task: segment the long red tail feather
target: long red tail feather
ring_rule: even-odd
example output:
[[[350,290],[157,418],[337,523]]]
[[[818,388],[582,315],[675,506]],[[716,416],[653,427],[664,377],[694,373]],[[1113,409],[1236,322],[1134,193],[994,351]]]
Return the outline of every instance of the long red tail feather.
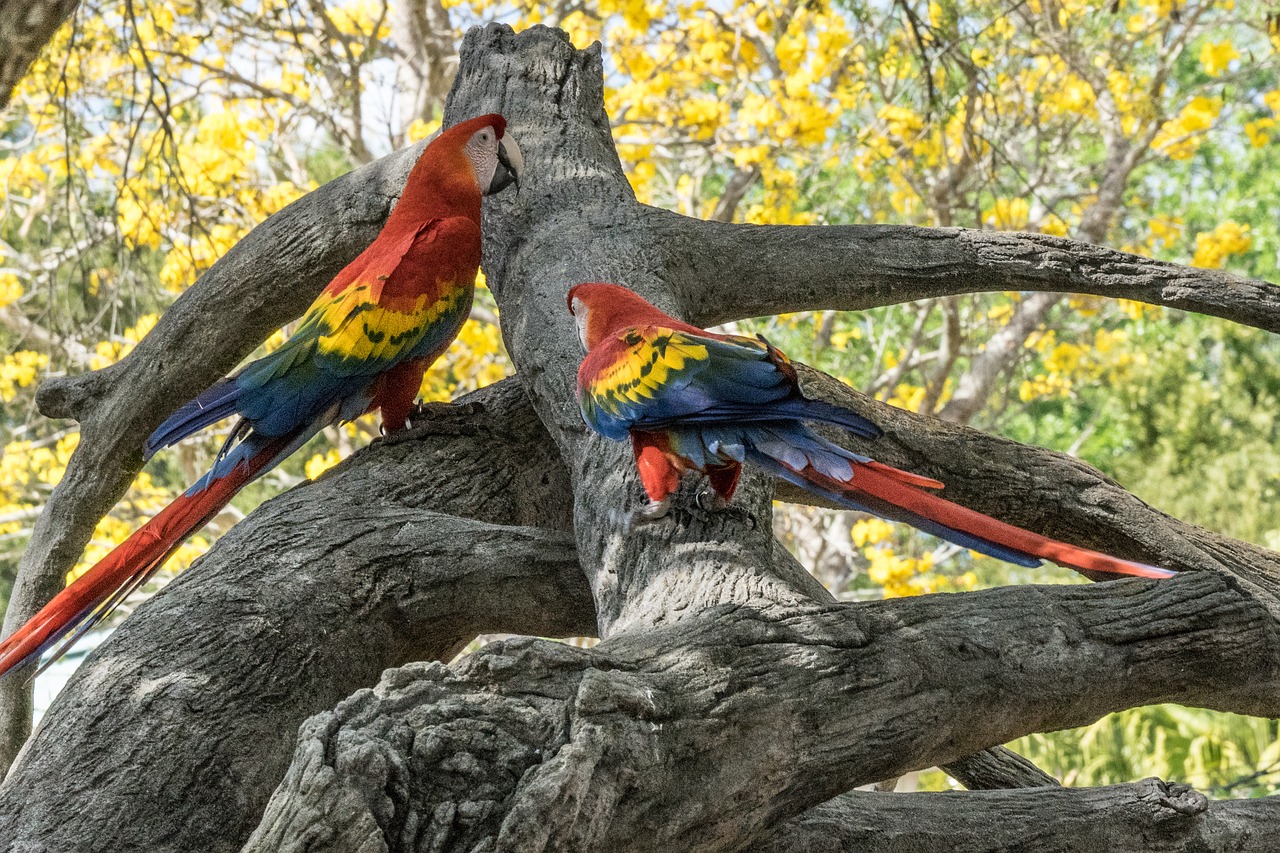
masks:
[[[823,488],[830,489],[834,487],[856,501],[860,495],[868,495],[954,529],[980,537],[985,540],[1072,568],[1151,578],[1168,578],[1176,572],[1115,557],[1055,540],[998,520],[913,487],[901,478],[880,470],[878,466],[855,465],[853,483],[841,483],[807,468],[803,474]]]
[[[34,658],[70,635],[71,639],[60,648],[55,658],[63,653],[81,634],[106,617],[127,594],[142,585],[188,537],[215,516],[242,487],[274,463],[288,440],[276,438],[199,491],[182,495],[162,510],[89,570],[56,596],[31,619],[0,644],[0,676]]]

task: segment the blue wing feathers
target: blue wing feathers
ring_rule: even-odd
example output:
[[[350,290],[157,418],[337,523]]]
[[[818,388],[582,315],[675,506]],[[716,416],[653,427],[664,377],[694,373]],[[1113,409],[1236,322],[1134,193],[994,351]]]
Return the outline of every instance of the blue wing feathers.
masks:
[[[177,410],[150,435],[144,445],[144,458],[149,459],[159,450],[172,445],[210,425],[237,413],[242,389],[231,379],[223,379]]]
[[[871,421],[847,409],[822,401],[798,396],[782,402],[775,408],[778,412],[800,420],[819,421],[839,426],[863,438],[878,438],[882,433],[880,427]]]

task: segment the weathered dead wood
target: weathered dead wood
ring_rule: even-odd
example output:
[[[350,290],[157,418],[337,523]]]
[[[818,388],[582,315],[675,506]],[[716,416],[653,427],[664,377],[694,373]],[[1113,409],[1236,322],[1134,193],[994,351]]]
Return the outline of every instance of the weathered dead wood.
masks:
[[[1224,271],[1184,267],[1074,240],[1039,234],[886,225],[814,226],[752,226],[690,220],[676,221],[673,214],[655,210],[653,215],[669,233],[668,250],[688,286],[681,294],[688,315],[702,325],[798,310],[859,310],[938,296],[1004,290],[1079,293],[1134,300],[1218,317],[1280,333],[1280,287],[1265,281],[1246,279]]]
[[[1146,853],[1268,853],[1275,848],[1275,826],[1280,817],[1280,798],[1213,801],[1181,784],[1150,779],[1130,784],[1088,789],[1043,788],[1035,791],[1008,792],[891,794],[854,792],[842,795],[781,826],[776,836],[756,849],[761,853],[1080,853],[1084,851],[1142,851]]]
[[[246,850],[355,850],[377,838],[393,850],[571,851],[739,850],[787,818],[856,785],[953,759],[1028,732],[1080,725],[1122,706],[1171,700],[1264,714],[1278,711],[1280,632],[1265,608],[1216,576],[1204,573],[1161,583],[1007,588],[966,595],[831,606],[774,618],[735,604],[717,607],[665,628],[621,633],[589,652],[533,641],[514,642],[476,652],[457,670],[417,665],[389,674],[381,686],[307,722],[293,765]],[[1107,691],[1091,690],[1084,680],[1110,684]]]
[[[948,763],[940,768],[969,790],[1018,789],[1059,786],[1058,780],[1046,773],[1029,760],[1002,746],[995,746]]]
[[[459,406],[437,407],[425,424],[397,441],[376,443],[316,482],[271,500],[230,532],[203,560],[142,606],[86,661],[47,714],[0,790],[0,847],[76,851],[237,850],[257,823],[267,799],[288,766],[298,725],[309,715],[328,708],[358,688],[375,683],[382,670],[416,659],[449,659],[479,632],[515,632],[556,636],[590,634],[595,623],[592,603],[567,532],[567,501],[536,501],[534,495],[568,494],[564,471],[547,460],[532,464],[546,439],[517,383],[507,382]],[[458,471],[492,484],[493,490],[475,490]]]

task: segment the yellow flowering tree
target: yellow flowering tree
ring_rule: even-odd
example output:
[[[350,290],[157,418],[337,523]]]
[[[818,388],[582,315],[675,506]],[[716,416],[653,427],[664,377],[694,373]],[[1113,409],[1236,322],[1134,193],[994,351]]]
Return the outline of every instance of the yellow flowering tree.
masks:
[[[1024,732],[1094,720],[1102,709],[1173,697],[1251,712],[1270,712],[1274,668],[1269,589],[1262,586],[1273,574],[1271,556],[1154,512],[1087,468],[1042,451],[973,434],[974,446],[998,447],[999,466],[972,464],[983,473],[1048,465],[1054,476],[1033,477],[1052,493],[1058,476],[1084,478],[1045,503],[1077,527],[1103,518],[1114,540],[1194,569],[1167,583],[1099,585],[1090,589],[1010,589],[869,606],[835,606],[757,528],[769,492],[757,481],[746,483],[733,511],[687,522],[694,547],[658,528],[626,530],[615,508],[633,484],[607,461],[622,462],[626,451],[594,445],[592,454],[563,454],[570,475],[543,462],[544,438],[518,428],[499,440],[468,442],[466,432],[523,425],[490,410],[473,419],[463,411],[447,448],[476,450],[465,462],[489,473],[495,444],[509,450],[495,479],[524,477],[526,508],[542,529],[500,526],[413,503],[379,505],[390,523],[338,532],[346,541],[308,549],[290,515],[352,492],[336,487],[353,473],[364,497],[374,465],[347,468],[316,489],[299,490],[257,517],[285,520],[272,544],[255,544],[252,566],[287,586],[292,605],[268,613],[252,595],[231,594],[237,613],[205,608],[202,628],[220,639],[226,623],[245,628],[246,637],[226,637],[232,651],[207,669],[170,666],[178,672],[139,682],[84,677],[81,696],[110,688],[119,699],[111,707],[145,715],[204,702],[205,672],[252,672],[255,678],[220,683],[229,693],[252,681],[244,695],[287,709],[266,714],[275,726],[289,714],[330,705],[324,690],[369,683],[377,672],[344,670],[457,649],[456,622],[433,618],[468,596],[433,596],[435,565],[477,577],[475,596],[507,605],[509,577],[491,584],[484,572],[508,564],[549,561],[567,588],[540,589],[538,596],[562,606],[589,572],[592,595],[602,605],[571,625],[618,627],[622,640],[587,654],[523,640],[448,671],[435,665],[401,670],[329,716],[313,720],[300,741],[301,770],[290,772],[250,849],[266,849],[355,816],[375,846],[391,839],[384,823],[412,830],[392,843],[420,843],[426,833],[446,844],[458,841],[458,827],[480,826],[505,838],[581,838],[582,820],[675,814],[667,835],[708,847],[745,844],[834,792],[968,752]],[[1102,14],[1081,2],[1029,2],[1011,10],[986,5],[808,3],[786,7],[626,3],[599,8],[520,6],[497,10],[516,19],[546,17],[571,29],[577,38],[603,36],[632,64],[609,66],[610,105],[643,197],[702,217],[813,223],[849,219],[965,224],[984,229],[1039,228],[1037,262],[1057,267],[1049,280],[1084,281],[1107,292],[1106,273],[1072,277],[1071,263],[1104,257],[1157,274],[1189,274],[1056,240],[1052,234],[1111,239],[1139,250],[1226,266],[1259,264],[1256,246],[1267,225],[1181,179],[1208,158],[1238,154],[1245,170],[1265,147],[1223,123],[1258,122],[1267,84],[1254,62],[1249,38],[1270,45],[1265,33],[1209,7],[1164,3],[1115,5]],[[1010,292],[989,299],[956,296],[857,316],[790,314],[758,325],[796,352],[913,411],[975,421],[1082,454],[1095,433],[1138,452],[1166,449],[1142,433],[1169,434],[1168,455],[1177,456],[1206,429],[1193,414],[1215,406],[1232,419],[1275,409],[1275,348],[1257,340],[1256,329],[1230,334],[1128,304]],[[57,370],[55,358],[86,367],[109,362],[133,345],[159,307],[234,229],[241,208],[214,204],[220,180],[230,184],[248,174],[274,187],[272,154],[249,156],[254,129],[196,94],[186,119],[147,93],[148,113],[160,124],[162,166],[150,205],[121,203],[116,186],[58,167],[57,147],[35,165],[74,190],[54,195],[33,189],[30,207],[63,205],[65,217],[36,215],[31,227],[58,227],[61,239],[82,228],[76,200],[101,192],[114,203],[104,218],[131,235],[84,251],[135,264],[98,262],[82,278],[73,317],[89,317],[81,304],[105,306],[111,333],[81,340],[55,335],[57,314],[67,299],[56,287],[24,290],[11,328],[46,331],[48,362],[14,365],[15,401],[32,383],[17,383],[33,371]],[[525,40],[494,29],[470,41],[468,70],[492,57],[475,49],[481,38],[496,54],[526,44],[543,51],[534,67],[555,67],[546,52],[569,60],[563,76],[523,77],[521,65],[488,64],[479,79],[463,75],[459,100],[472,108],[498,95],[534,91],[538,98],[505,97],[524,128],[556,127],[593,135],[605,157],[578,156],[535,132],[533,161],[572,167],[559,174],[594,174],[615,191],[623,186],[600,115],[591,56],[575,53],[548,33],[532,33]],[[831,584],[841,593],[902,597],[979,585],[983,571],[963,552],[904,537],[886,522],[844,514],[841,529],[813,514],[811,529],[789,528],[799,549],[827,546],[846,568]],[[529,359],[530,353],[555,353],[539,363],[546,385],[508,386],[488,397],[496,411],[524,407],[525,425],[554,432],[562,447],[579,448],[583,427],[563,410],[577,344],[547,323],[516,324],[513,351]],[[1020,499],[1018,486],[964,476],[965,464],[936,456],[953,431],[913,415],[886,416],[908,426],[886,443],[888,455],[924,450],[951,483],[981,504],[985,491],[1009,507]],[[595,238],[579,248],[597,264],[601,255],[664,287],[679,264],[609,251],[632,222],[661,219],[700,234],[746,234],[640,209],[617,191],[617,207],[624,208],[622,226],[611,235],[585,218],[581,231]],[[335,45],[337,76],[386,48],[379,9],[352,6],[349,20],[333,9],[305,11]],[[215,760],[194,759],[201,772],[214,768],[201,791],[180,788],[202,803],[235,803],[236,844],[280,774],[261,770],[254,759],[233,764],[254,775],[254,792]],[[449,363],[427,379],[426,397],[458,392],[497,374],[502,365],[491,328],[464,333]],[[326,156],[304,166],[303,176],[316,181],[334,163],[358,163],[364,154],[350,136],[370,106],[347,78],[326,80],[337,112],[351,112],[325,127]],[[1206,738],[1185,749],[1194,778],[1213,786],[1238,761],[1275,760],[1272,725],[1253,725],[1254,743],[1226,751]],[[541,313],[565,252],[564,223],[543,214],[526,221],[542,254],[523,269]],[[211,558],[208,575],[181,584],[119,633],[110,648],[147,637],[152,615],[178,612],[217,575],[213,566],[270,525],[247,521],[249,533]],[[20,447],[9,479],[27,489],[53,477],[75,439],[61,435],[52,454],[47,436]],[[468,812],[450,788],[440,806],[401,819],[425,800],[416,797],[423,774],[469,792],[480,777],[505,803]],[[438,697],[464,696],[462,719],[445,718],[445,728],[465,733],[464,751],[422,734],[417,721],[366,714],[375,705],[427,718],[451,703]],[[268,744],[253,712],[224,722],[238,737],[192,737],[181,761],[216,741],[276,756],[280,738]],[[316,475],[340,458],[353,433],[370,425],[341,429],[279,476]],[[494,494],[459,473],[460,463],[419,470],[406,491],[470,486],[475,507]],[[1205,812],[1204,804],[1173,789],[1147,783],[1120,795],[1168,812],[1172,800],[1181,819]],[[18,288],[44,270],[17,224],[10,231]],[[1121,423],[1116,413],[1086,411],[1126,385],[1139,400],[1119,430],[1101,429],[1102,416]],[[149,510],[153,485],[171,472],[165,463],[137,481],[138,494],[121,512]],[[983,252],[1015,251],[1031,242],[997,234],[967,235]],[[546,506],[545,494],[574,499],[578,543],[565,543],[565,506]],[[50,722],[42,761],[81,734]],[[1191,273],[1189,281],[1256,293],[1260,283]],[[739,276],[765,291],[767,282],[740,263],[733,275],[720,274],[721,294],[731,294]],[[442,634],[427,653],[413,646],[420,619]],[[1187,335],[1205,337],[1205,364],[1187,365]],[[1261,370],[1214,384],[1246,353]],[[452,26],[496,8],[456,6],[446,9]],[[1122,272],[1119,287],[1135,287],[1144,299],[1174,301]],[[432,125],[430,114],[399,122],[406,138]],[[634,827],[588,827],[632,845]],[[741,762],[700,761],[746,743]],[[397,478],[414,462],[437,461],[431,452],[401,456]],[[775,674],[799,674],[780,691],[760,690]],[[193,196],[168,207],[164,180]],[[1246,85],[1258,97],[1241,101],[1217,86]],[[513,541],[533,545],[508,560],[494,556]],[[1122,502],[1128,513],[1095,513],[1093,503]],[[559,407],[540,427],[528,406]],[[1139,836],[1149,830],[1147,816],[1121,823]],[[319,44],[296,32],[306,51],[329,61]],[[912,229],[855,230],[869,240]],[[1009,274],[1021,258],[989,265],[995,275]],[[857,278],[860,258],[842,267],[842,283]],[[189,224],[184,243],[174,241],[173,219]],[[665,89],[650,90],[644,81],[669,72]],[[985,756],[1007,771],[1011,758],[998,751]],[[757,821],[712,838],[734,819]],[[1152,732],[1148,718],[1135,715],[1133,731]],[[375,718],[357,737],[333,736]],[[497,732],[499,769],[485,739]],[[503,294],[511,294],[512,269],[502,270]],[[1177,819],[1180,831],[1213,822]],[[907,243],[920,248],[933,239],[915,233]],[[1106,738],[1106,727],[1082,735],[1082,741]],[[151,730],[173,732],[175,714]],[[334,786],[349,808],[332,809]],[[731,250],[712,255],[732,270]],[[691,796],[688,779],[710,780]],[[727,819],[713,804],[736,803]],[[375,790],[374,802],[345,792]],[[300,690],[320,690],[325,699],[297,696]],[[292,808],[318,796],[321,808]],[[743,252],[752,238],[724,244]],[[133,657],[153,666],[147,647]],[[1210,818],[1237,813],[1215,805]],[[851,232],[818,229],[843,241]],[[163,18],[170,39],[181,27]],[[880,737],[906,749],[880,749]],[[365,457],[398,452],[394,444]]]

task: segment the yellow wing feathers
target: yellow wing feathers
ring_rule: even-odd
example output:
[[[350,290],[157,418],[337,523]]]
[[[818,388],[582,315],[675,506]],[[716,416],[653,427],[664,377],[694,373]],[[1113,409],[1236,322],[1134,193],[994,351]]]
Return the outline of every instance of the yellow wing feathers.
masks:
[[[362,284],[353,285],[339,294],[327,305],[320,306],[318,347],[321,354],[347,359],[372,360],[393,359],[414,348],[433,324],[464,307],[462,303],[469,298],[469,289],[444,282],[438,294],[423,294],[412,300],[398,300],[396,307],[383,306],[372,300],[369,286]]]
[[[643,331],[632,329],[624,333],[623,342],[625,349],[613,363],[601,370],[592,386],[593,395],[607,409],[613,401],[635,401],[652,398],[672,381],[674,375],[686,370],[693,363],[706,361],[708,354],[706,346],[689,336],[678,332],[664,331],[647,334]]]

